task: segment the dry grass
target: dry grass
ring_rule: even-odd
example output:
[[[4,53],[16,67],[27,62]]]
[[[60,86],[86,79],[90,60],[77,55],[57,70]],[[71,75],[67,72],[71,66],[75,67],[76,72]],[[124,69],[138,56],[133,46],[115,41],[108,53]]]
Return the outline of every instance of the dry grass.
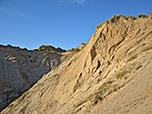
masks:
[[[102,91],[108,89],[110,86],[114,81],[109,81],[105,83],[103,83],[101,87],[99,87],[98,91]]]
[[[111,84],[115,81],[109,81],[107,82],[102,84],[95,93],[88,96],[88,97],[74,105],[75,109],[76,108],[80,106],[86,102],[92,99],[94,99],[94,101],[98,100],[101,101],[102,99],[102,94],[107,91],[111,86],[112,88],[112,85]]]
[[[140,69],[143,65],[140,63],[138,65],[137,63],[136,70]]]
[[[128,60],[129,61],[127,62],[132,61],[137,58],[137,55],[135,55],[131,56]]]
[[[117,79],[121,79],[128,73],[130,72],[127,70],[122,70],[122,71],[117,73],[116,76]]]
[[[111,84],[115,81],[111,81],[112,80],[109,81],[104,83],[98,88],[97,93],[96,91],[94,95],[95,97],[94,96],[95,99],[93,100],[98,101],[102,101],[103,99],[104,94],[108,91],[106,90],[108,90],[113,87],[115,87]]]
[[[87,99],[86,99],[84,100],[83,100],[74,105],[75,109],[76,108],[80,106],[86,102],[87,102]]]
[[[152,44],[150,45],[145,47],[142,51],[143,52],[147,51],[152,49]]]

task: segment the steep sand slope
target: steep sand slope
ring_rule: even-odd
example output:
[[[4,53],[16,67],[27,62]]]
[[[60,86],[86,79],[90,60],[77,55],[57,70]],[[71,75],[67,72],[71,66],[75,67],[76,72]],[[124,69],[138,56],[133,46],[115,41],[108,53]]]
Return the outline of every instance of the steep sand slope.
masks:
[[[44,75],[42,79],[28,91],[2,111],[2,114],[69,114],[120,114],[129,113],[133,114],[146,113],[152,113],[152,82],[152,69],[151,71],[152,63],[152,18],[150,15],[149,17],[132,20],[127,20],[123,18],[117,19],[118,18],[111,19],[103,24],[102,27],[98,28],[96,32],[86,46],[86,47],[76,54],[63,62],[57,67],[46,75]]]

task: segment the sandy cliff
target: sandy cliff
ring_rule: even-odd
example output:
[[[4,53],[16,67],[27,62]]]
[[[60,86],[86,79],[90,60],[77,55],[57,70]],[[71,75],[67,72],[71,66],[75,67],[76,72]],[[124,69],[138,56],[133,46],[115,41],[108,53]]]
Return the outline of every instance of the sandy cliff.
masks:
[[[42,77],[31,89],[26,92],[19,98],[14,101],[8,107],[2,111],[2,114],[70,114],[136,114],[143,113],[145,114],[152,113],[152,56],[152,17],[150,14],[148,17],[133,19],[126,19],[123,17],[119,18],[115,17],[107,21],[97,28],[96,32],[86,46],[80,51],[71,57],[62,62],[60,65],[47,74]]]

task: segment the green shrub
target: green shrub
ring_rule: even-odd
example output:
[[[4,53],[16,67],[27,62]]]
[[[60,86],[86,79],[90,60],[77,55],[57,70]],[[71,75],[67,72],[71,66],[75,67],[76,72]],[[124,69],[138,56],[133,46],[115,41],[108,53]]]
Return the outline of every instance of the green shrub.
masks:
[[[72,48],[71,51],[74,51],[74,48]]]
[[[143,65],[141,63],[136,66],[136,70],[140,69]]]
[[[72,50],[68,50],[74,52],[79,52],[81,50],[77,48],[76,49],[74,48],[70,49]]]
[[[108,88],[109,90],[109,88],[114,81],[109,81],[105,83],[104,83],[98,88],[98,92],[97,93],[102,91],[106,91]]]
[[[136,18],[132,15],[131,15],[126,18],[128,19],[135,20]]]
[[[115,17],[118,19],[122,18],[126,19],[127,18],[126,15],[121,15],[121,14]]]
[[[58,52],[66,52],[66,50],[64,49],[59,48],[61,47],[57,47],[56,50]]]
[[[141,46],[141,47],[146,45],[146,43],[143,43]]]
[[[62,49],[59,47],[56,48],[50,45],[43,45],[41,46],[37,49],[33,50],[36,51],[41,51],[53,53],[58,52],[66,52],[66,50],[64,49]]]
[[[129,71],[125,70],[124,70],[120,72],[119,71],[116,75],[116,78],[119,79],[123,78]]]
[[[115,15],[110,19],[114,19],[118,16]]]
[[[113,22],[115,22],[116,16],[115,14],[110,20]]]
[[[80,106],[86,102],[87,102],[86,98],[85,100],[83,100],[74,105],[75,109],[76,108]]]
[[[112,80],[111,82],[111,80],[107,82],[107,84],[111,84],[115,81]]]
[[[95,28],[101,28],[102,27],[104,23],[102,23],[96,26],[98,27]]]
[[[102,99],[102,94],[101,96],[102,92],[103,92],[110,88],[111,87],[113,86],[111,84],[115,81],[109,81],[104,83],[98,88],[97,92],[93,93],[95,94],[90,94],[88,97],[74,105],[75,109],[76,108],[80,106],[86,102],[92,99],[96,101],[101,101]]]
[[[145,18],[147,16],[143,14],[141,14],[137,16],[139,17],[137,18]]]
[[[128,60],[129,61],[131,61],[137,58],[137,55],[135,55],[131,56]]]
[[[98,101],[102,101],[103,100],[103,96],[106,91],[112,87],[113,87],[112,83],[115,81],[109,81],[104,83],[98,88],[99,89],[95,92],[94,96],[96,97],[94,97],[95,99],[93,100]]]
[[[58,67],[52,67],[51,70],[54,70]]]
[[[77,48],[76,47],[75,51],[78,52],[81,50]]]
[[[82,100],[73,106],[76,108],[80,106],[86,102],[90,100],[94,97],[94,94],[90,94],[88,97],[83,100]]]
[[[152,45],[148,45],[150,46],[147,46],[141,51],[144,52],[152,49]]]

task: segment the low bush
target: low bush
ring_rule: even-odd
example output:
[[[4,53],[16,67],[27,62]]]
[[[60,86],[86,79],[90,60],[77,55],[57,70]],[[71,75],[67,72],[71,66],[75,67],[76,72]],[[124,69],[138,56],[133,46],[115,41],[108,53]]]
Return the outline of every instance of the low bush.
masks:
[[[123,78],[129,71],[125,70],[121,71],[116,74],[116,78],[119,79]]]
[[[33,50],[36,51],[41,51],[53,53],[60,52],[60,53],[65,52],[66,52],[66,50],[59,47],[56,48],[50,45],[43,45],[41,46],[37,49]]]
[[[136,18],[132,15],[131,15],[126,18],[128,19],[135,20]]]
[[[104,23],[102,23],[96,26],[98,27],[95,28],[101,28],[102,27]]]
[[[135,55],[131,56],[128,60],[129,61],[131,61],[137,58],[137,55]]]
[[[54,70],[58,67],[52,67],[51,70]]]
[[[145,18],[147,16],[143,14],[141,14],[137,16],[139,17],[137,18]]]
[[[86,102],[87,102],[87,99],[86,99],[84,100],[83,100],[74,105],[75,109],[76,108],[80,106]]]
[[[81,50],[77,48],[72,48],[73,49],[67,51],[70,51],[75,52],[79,52]]]
[[[109,90],[109,88],[114,81],[109,81],[107,82],[102,84],[102,86],[98,88],[98,92],[97,93],[102,91],[106,91],[108,88]]]
[[[118,19],[123,18],[123,19],[127,19],[126,15],[121,15],[121,14],[115,17]]]
[[[150,45],[145,47],[142,51],[143,52],[147,51],[152,49],[152,44]]]
[[[143,65],[141,63],[136,66],[136,70],[140,69]]]
[[[110,20],[112,21],[110,22],[115,22],[115,20],[117,16],[115,14]]]
[[[75,51],[78,52],[81,50],[77,48],[76,47]]]

